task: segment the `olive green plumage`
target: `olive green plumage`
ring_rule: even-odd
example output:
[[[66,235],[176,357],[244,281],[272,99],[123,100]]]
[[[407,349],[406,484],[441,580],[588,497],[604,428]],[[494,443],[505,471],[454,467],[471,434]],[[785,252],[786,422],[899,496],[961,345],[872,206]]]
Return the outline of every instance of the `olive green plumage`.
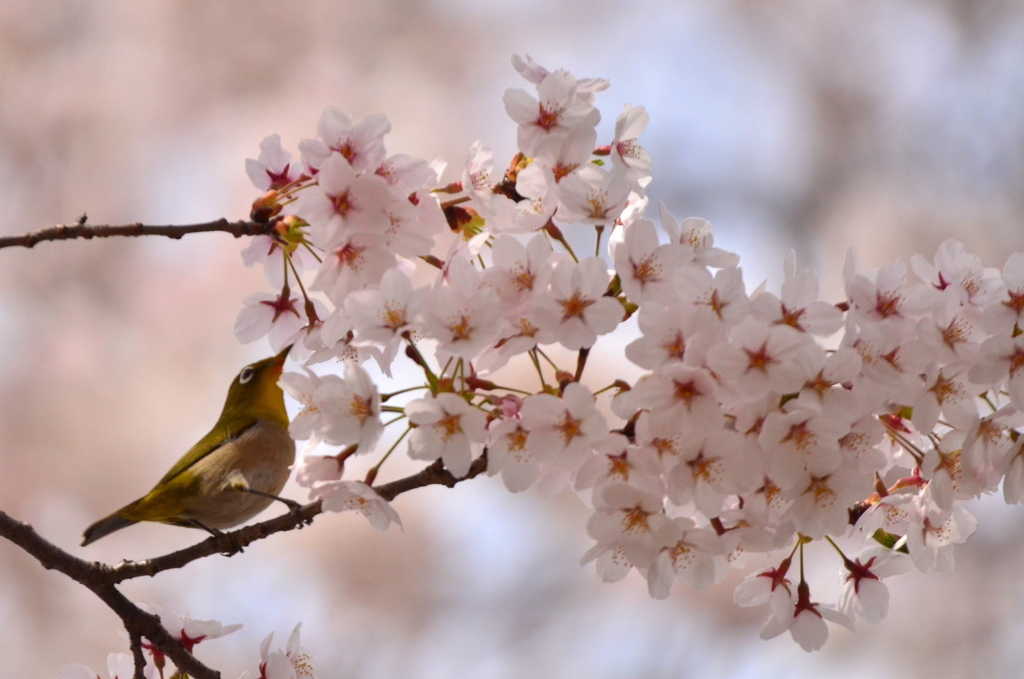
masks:
[[[237,525],[255,516],[270,504],[286,483],[295,454],[295,445],[288,433],[288,420],[282,391],[277,383],[290,347],[277,355],[245,367],[231,383],[222,413],[211,431],[190,449],[147,494],[88,527],[83,536],[83,547],[114,531],[141,521],[153,521],[216,531]]]

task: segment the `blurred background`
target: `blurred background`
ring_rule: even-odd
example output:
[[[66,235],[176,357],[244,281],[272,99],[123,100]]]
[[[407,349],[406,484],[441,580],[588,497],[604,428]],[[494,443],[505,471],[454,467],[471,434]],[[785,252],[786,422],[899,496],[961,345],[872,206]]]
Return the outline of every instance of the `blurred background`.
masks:
[[[842,258],[852,245],[868,269],[957,237],[993,267],[1024,246],[1024,6],[1014,0],[722,0],[718,2],[473,0],[349,2],[0,0],[0,235],[16,234],[88,216],[91,223],[175,223],[244,218],[255,195],[242,165],[266,134],[280,133],[287,148],[312,135],[323,107],[334,104],[355,117],[385,112],[393,123],[387,150],[460,165],[476,138],[490,142],[499,165],[513,153],[515,129],[500,100],[506,87],[528,87],[509,65],[511,53],[530,54],[545,66],[611,79],[612,88],[598,97],[605,143],[623,102],[645,105],[652,119],[641,141],[654,158],[653,197],[678,215],[711,219],[718,244],[741,254],[749,289],[764,280],[777,290],[786,251],[819,270],[826,299],[839,299]],[[454,489],[423,489],[395,501],[405,527],[378,534],[358,515],[326,515],[310,527],[256,544],[231,559],[215,557],[123,587],[130,598],[246,627],[229,637],[201,644],[197,655],[229,678],[257,667],[259,641],[272,630],[281,646],[297,620],[325,679],[375,677],[708,677],[878,676],[909,677],[1018,676],[1024,663],[1024,511],[993,498],[973,504],[981,528],[958,553],[954,576],[907,574],[894,581],[889,619],[854,635],[835,629],[824,651],[807,656],[787,636],[765,643],[756,636],[762,613],[733,607],[733,579],[699,595],[678,585],[667,601],[653,601],[638,576],[607,586],[577,560],[591,544],[583,531],[588,512],[572,497],[511,496],[497,479],[482,478]],[[154,525],[135,526],[86,549],[77,547],[83,527],[146,490],[214,421],[229,381],[241,366],[268,353],[267,345],[240,346],[231,331],[242,297],[266,286],[260,271],[243,268],[239,253],[246,243],[224,234],[202,234],[176,242],[156,238],[52,243],[0,251],[0,507],[76,555],[109,561],[158,555],[200,540],[197,532]],[[116,617],[90,593],[0,541],[0,676],[51,677],[66,663],[84,662],[103,673],[107,652],[127,650]],[[837,562],[829,558],[813,582],[835,587]],[[381,480],[417,469],[412,463],[395,463]]]

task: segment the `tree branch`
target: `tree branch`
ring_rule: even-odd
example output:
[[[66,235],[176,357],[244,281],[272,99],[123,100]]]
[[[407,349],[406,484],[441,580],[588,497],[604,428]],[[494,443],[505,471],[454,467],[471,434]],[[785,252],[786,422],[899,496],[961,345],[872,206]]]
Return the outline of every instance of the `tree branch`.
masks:
[[[219,679],[220,674],[199,661],[163,627],[158,617],[144,611],[124,596],[116,587],[119,582],[142,576],[153,576],[165,570],[180,568],[198,559],[218,553],[233,554],[252,543],[276,533],[296,529],[312,522],[313,518],[323,512],[321,502],[317,500],[280,516],[208,539],[195,545],[169,554],[138,562],[124,561],[114,566],[98,562],[88,562],[71,555],[42,537],[29,525],[18,521],[0,510],[0,535],[29,553],[45,568],[59,571],[91,590],[120,617],[129,633],[131,648],[136,664],[136,676],[140,676],[141,637],[145,637],[180,669],[195,679]],[[452,487],[461,482],[475,477],[487,470],[487,449],[473,462],[466,476],[457,478],[444,468],[441,458],[416,474],[374,487],[375,492],[389,502],[399,495],[414,489],[432,485]]]
[[[268,520],[209,538],[192,546],[161,556],[141,561],[123,561],[114,566],[105,566],[108,570],[106,576],[112,584],[143,576],[153,576],[162,571],[180,568],[198,559],[217,554],[233,555],[252,543],[274,534],[299,528],[311,522],[313,518],[322,512],[319,500],[303,506],[295,512],[289,512]]]
[[[268,224],[249,220],[230,222],[224,219],[189,225],[170,225],[154,226],[137,223],[126,225],[90,225],[85,223],[85,215],[78,223],[70,225],[58,225],[39,231],[18,236],[0,237],[0,249],[17,246],[31,248],[37,243],[44,241],[102,238],[118,236],[136,236],[155,235],[178,239],[188,234],[206,232],[228,232],[237,238],[246,235],[261,235],[267,233]]]
[[[135,670],[134,679],[146,679],[144,672],[146,661],[143,653],[141,637],[137,632],[129,632],[130,644],[130,649],[132,653],[135,666]]]
[[[466,476],[458,479],[443,467],[443,461],[439,459],[418,473],[389,483],[375,486],[374,490],[383,498],[389,502],[399,495],[414,489],[431,485],[443,485],[450,488],[463,481],[471,479],[487,470],[487,450],[485,449],[482,455],[473,461]]]
[[[59,571],[91,590],[121,618],[130,635],[145,636],[179,668],[195,679],[220,679],[220,673],[204,665],[183,647],[162,625],[158,617],[144,611],[129,600],[108,581],[109,566],[95,562],[87,562],[71,555],[43,538],[29,525],[16,520],[0,510],[0,534],[23,549],[39,561],[45,569]]]
[[[113,584],[143,576],[153,576],[162,571],[180,568],[198,559],[217,554],[234,554],[252,543],[280,532],[290,531],[312,522],[313,518],[322,513],[321,504],[318,500],[303,506],[295,512],[289,512],[268,520],[216,536],[212,536],[204,541],[172,553],[142,561],[124,561],[114,566],[105,566],[107,582]],[[388,483],[375,486],[374,490],[383,498],[389,502],[399,495],[414,489],[431,485],[444,485],[450,488],[462,481],[471,479],[487,470],[486,449],[483,454],[473,462],[466,477],[456,478],[443,467],[443,461],[439,459],[416,474]]]

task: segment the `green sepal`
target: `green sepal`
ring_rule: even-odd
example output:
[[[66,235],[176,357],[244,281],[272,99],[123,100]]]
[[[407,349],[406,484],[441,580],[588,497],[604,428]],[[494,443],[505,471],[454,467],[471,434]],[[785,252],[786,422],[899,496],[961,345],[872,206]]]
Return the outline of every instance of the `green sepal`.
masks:
[[[891,550],[902,537],[887,532],[881,529],[877,529],[872,536],[874,540],[886,548]],[[905,544],[903,544],[897,551],[907,554],[910,554]]]

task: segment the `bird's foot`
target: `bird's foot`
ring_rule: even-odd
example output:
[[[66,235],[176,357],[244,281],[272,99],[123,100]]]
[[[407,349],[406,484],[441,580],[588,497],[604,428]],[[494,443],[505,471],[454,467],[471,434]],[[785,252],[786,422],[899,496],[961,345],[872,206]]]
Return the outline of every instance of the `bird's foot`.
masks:
[[[223,538],[226,534],[218,529],[207,526],[201,522],[193,519],[189,522],[192,526],[206,531],[215,538]],[[228,549],[220,553],[224,556],[230,557],[236,554],[244,552],[244,547],[240,544],[236,543],[231,545]]]

